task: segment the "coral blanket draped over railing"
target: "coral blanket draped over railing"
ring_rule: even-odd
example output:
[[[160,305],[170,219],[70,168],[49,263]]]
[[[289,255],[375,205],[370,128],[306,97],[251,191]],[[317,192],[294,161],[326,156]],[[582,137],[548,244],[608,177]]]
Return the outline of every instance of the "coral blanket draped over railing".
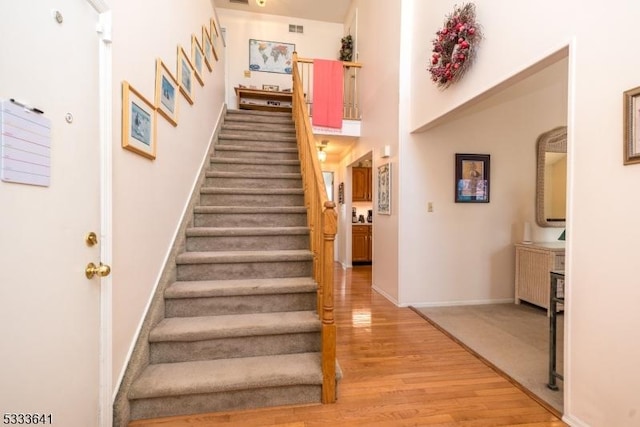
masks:
[[[341,61],[315,59],[313,63],[314,68],[313,81],[313,92],[314,96],[312,114],[312,125],[316,126],[341,129],[343,116],[343,91],[344,87],[343,74],[343,65]]]
[[[329,61],[342,68],[342,118],[345,120],[361,120],[358,86],[358,73],[364,65],[356,62],[351,62]],[[318,97],[323,95],[316,90],[313,83],[317,80],[313,76],[317,75],[317,67],[321,60],[297,57],[294,53],[294,62],[299,73],[300,87],[304,92],[304,99],[307,109],[307,115],[313,116],[312,120],[317,118],[316,116]],[[332,87],[331,90],[336,90],[336,87]]]

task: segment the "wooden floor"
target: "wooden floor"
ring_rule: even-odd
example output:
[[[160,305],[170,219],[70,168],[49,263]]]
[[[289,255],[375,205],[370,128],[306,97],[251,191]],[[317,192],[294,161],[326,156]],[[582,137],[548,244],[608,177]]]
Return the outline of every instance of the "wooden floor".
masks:
[[[268,426],[295,427],[318,426],[533,426],[566,426],[559,419],[507,380],[431,325],[409,308],[398,308],[383,297],[371,290],[371,266],[359,266],[345,271],[336,267],[335,294],[335,315],[338,327],[338,359],[344,376],[339,385],[338,401],[334,404],[289,407],[137,421],[131,423],[129,427],[187,427],[221,426],[264,427]]]

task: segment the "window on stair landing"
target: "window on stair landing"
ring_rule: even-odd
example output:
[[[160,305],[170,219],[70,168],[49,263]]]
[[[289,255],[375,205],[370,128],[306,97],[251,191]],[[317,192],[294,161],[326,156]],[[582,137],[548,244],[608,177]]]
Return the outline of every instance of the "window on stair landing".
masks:
[[[333,184],[334,172],[327,171],[323,171],[323,177],[327,194],[329,200],[332,201],[334,200],[333,189]]]

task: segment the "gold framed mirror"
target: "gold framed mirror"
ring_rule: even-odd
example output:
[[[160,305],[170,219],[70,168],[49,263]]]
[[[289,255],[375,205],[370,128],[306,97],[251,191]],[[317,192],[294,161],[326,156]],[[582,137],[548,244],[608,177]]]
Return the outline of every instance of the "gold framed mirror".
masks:
[[[567,126],[561,126],[541,134],[537,140],[536,200],[536,223],[542,227],[565,227],[566,221],[566,199],[567,155]]]

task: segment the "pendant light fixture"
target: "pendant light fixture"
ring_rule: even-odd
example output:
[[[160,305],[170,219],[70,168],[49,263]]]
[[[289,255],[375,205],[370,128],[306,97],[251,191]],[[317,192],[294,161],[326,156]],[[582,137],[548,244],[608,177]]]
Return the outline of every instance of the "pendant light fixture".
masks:
[[[266,3],[266,0],[256,0],[257,5],[261,7],[265,7]]]
[[[328,140],[323,140],[319,146],[318,147],[317,155],[320,162],[325,162],[327,158],[327,152],[323,150],[325,149],[329,142]]]

